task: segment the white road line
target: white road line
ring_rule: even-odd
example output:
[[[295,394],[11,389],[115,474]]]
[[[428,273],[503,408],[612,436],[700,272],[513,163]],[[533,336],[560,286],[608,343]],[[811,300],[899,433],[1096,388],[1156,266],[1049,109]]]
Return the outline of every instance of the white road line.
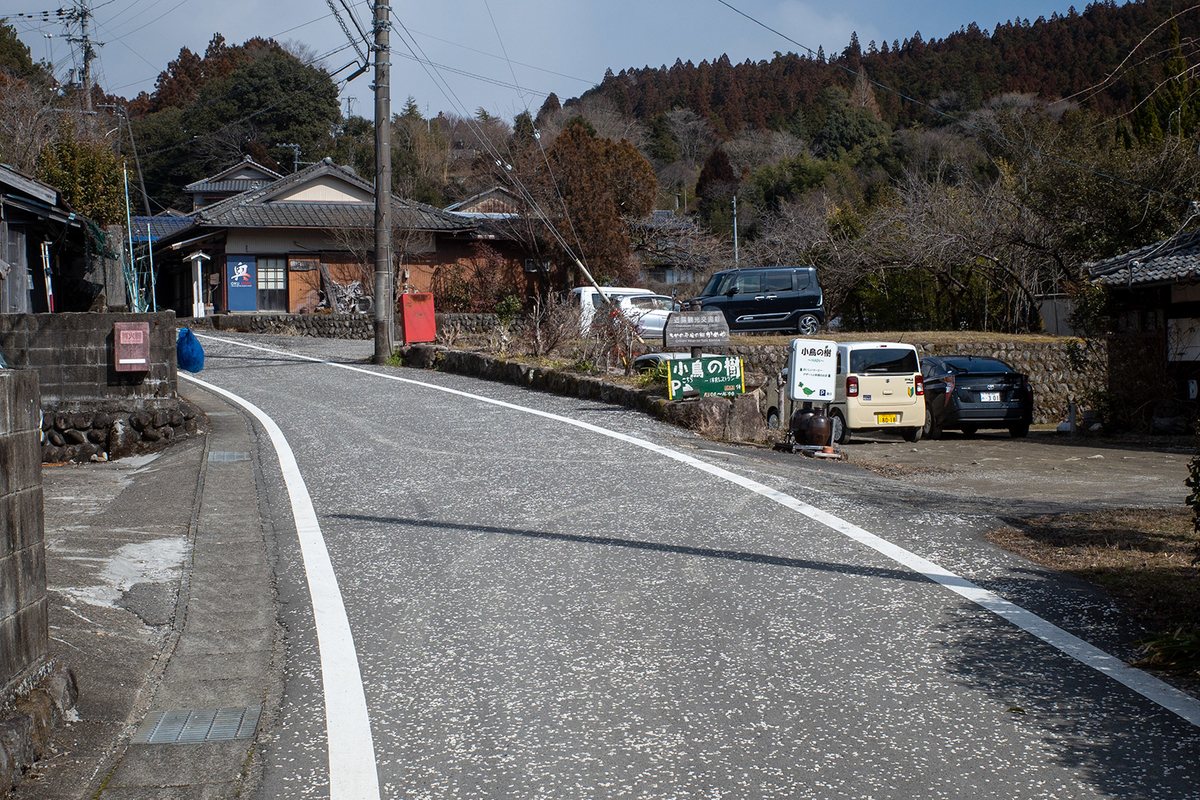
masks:
[[[393,381],[427,388],[559,422],[640,447],[737,485],[794,511],[874,550],[1009,622],[1085,665],[1109,677],[1200,728],[1200,701],[1141,670],[1135,668],[1027,610],[901,547],[844,520],[758,482],[658,444],[567,417],[445,387],[327,360],[217,337],[204,335],[203,338],[339,368]]]
[[[330,800],[379,800],[380,795],[373,741],[357,654],[343,600],[311,499],[292,450],[280,428],[267,414],[248,401],[226,390],[182,372],[179,376],[240,405],[253,415],[266,430],[275,449],[289,497],[299,539],[314,615],[321,663],[329,757]]]

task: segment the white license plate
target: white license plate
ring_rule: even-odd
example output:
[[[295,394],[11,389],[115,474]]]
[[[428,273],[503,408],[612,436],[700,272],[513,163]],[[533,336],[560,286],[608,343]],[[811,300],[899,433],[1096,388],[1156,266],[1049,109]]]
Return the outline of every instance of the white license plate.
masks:
[[[980,402],[1000,402],[1001,397],[999,392],[980,392]]]

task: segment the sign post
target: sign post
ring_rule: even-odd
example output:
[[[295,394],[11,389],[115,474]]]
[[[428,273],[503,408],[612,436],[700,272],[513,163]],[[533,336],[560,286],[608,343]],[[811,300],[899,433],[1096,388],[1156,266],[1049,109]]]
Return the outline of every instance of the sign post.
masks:
[[[837,344],[832,341],[798,338],[792,340],[789,350],[787,394],[790,400],[824,405],[824,416],[829,417],[828,407],[835,397],[837,373]],[[834,456],[834,429],[830,423],[830,441],[822,447],[823,455]]]
[[[663,337],[664,349],[668,351],[690,349],[693,358],[699,358],[703,348],[729,347],[729,327],[722,312],[718,310],[673,312],[668,317],[664,326]]]

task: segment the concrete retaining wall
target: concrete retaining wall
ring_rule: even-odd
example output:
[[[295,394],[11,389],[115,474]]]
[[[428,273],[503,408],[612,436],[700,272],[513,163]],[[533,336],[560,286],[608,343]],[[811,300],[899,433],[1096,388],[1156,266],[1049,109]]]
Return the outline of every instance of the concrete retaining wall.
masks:
[[[1103,387],[1106,381],[1105,358],[1103,353],[1081,372],[1073,367],[1070,355],[1075,340],[1064,339],[1050,342],[1013,342],[967,343],[947,345],[912,342],[921,356],[930,355],[946,356],[967,355],[999,358],[1029,376],[1034,390],[1034,423],[1054,423],[1066,420],[1068,413],[1068,404],[1074,402],[1081,408],[1087,406],[1091,389]],[[788,348],[780,345],[738,345],[729,349],[741,356],[747,371],[773,375],[786,366]]]
[[[75,705],[78,694],[75,679],[71,672],[49,658],[41,461],[39,455],[40,424],[40,401],[36,371],[0,371],[0,795],[15,787],[30,764],[46,756],[51,731]]]
[[[37,375],[32,371],[0,370],[0,562],[0,686],[7,686],[44,660],[47,654],[47,602],[45,590],[45,562],[40,447],[40,410]]]
[[[141,407],[171,407],[177,399],[176,346],[176,323],[173,311],[154,314],[87,313],[37,314],[0,314],[0,349],[14,369],[33,369],[39,375],[42,407],[58,410],[132,409],[131,400]],[[144,373],[117,373],[113,356],[113,324],[117,322],[148,322],[150,330],[149,372]]]
[[[198,431],[197,411],[177,396],[176,323],[173,311],[154,314],[96,313],[62,314],[0,314],[0,348],[12,367],[37,373],[41,389],[41,460],[47,463],[121,457],[160,449],[173,440]],[[149,370],[143,373],[116,373],[113,352],[113,325],[117,322],[145,322],[150,325]]]

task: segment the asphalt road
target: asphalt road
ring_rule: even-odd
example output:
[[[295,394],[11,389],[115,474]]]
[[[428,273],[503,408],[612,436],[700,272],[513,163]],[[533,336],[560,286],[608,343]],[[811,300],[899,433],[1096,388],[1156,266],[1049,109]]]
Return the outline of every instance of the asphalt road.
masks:
[[[1120,658],[1132,656],[1132,629],[1101,596],[982,542],[996,504],[982,497],[979,508],[838,464],[715,445],[631,411],[438,373],[367,366],[372,343],[224,335],[203,340],[207,359],[201,378],[250,401],[276,422],[290,444],[311,498],[344,604],[361,674],[381,798],[1191,798],[1200,775],[1200,728],[1146,696],[1071,656],[1035,637],[967,598],[996,597],[1009,619],[1043,619]],[[262,480],[271,510],[289,654],[284,707],[277,730],[267,739],[262,798],[327,797],[331,792],[322,666],[304,562],[283,478],[264,436]],[[433,387],[447,388],[574,420],[652,444],[647,445]],[[353,372],[290,354],[354,365]],[[1184,716],[1200,708],[1184,697]]]

